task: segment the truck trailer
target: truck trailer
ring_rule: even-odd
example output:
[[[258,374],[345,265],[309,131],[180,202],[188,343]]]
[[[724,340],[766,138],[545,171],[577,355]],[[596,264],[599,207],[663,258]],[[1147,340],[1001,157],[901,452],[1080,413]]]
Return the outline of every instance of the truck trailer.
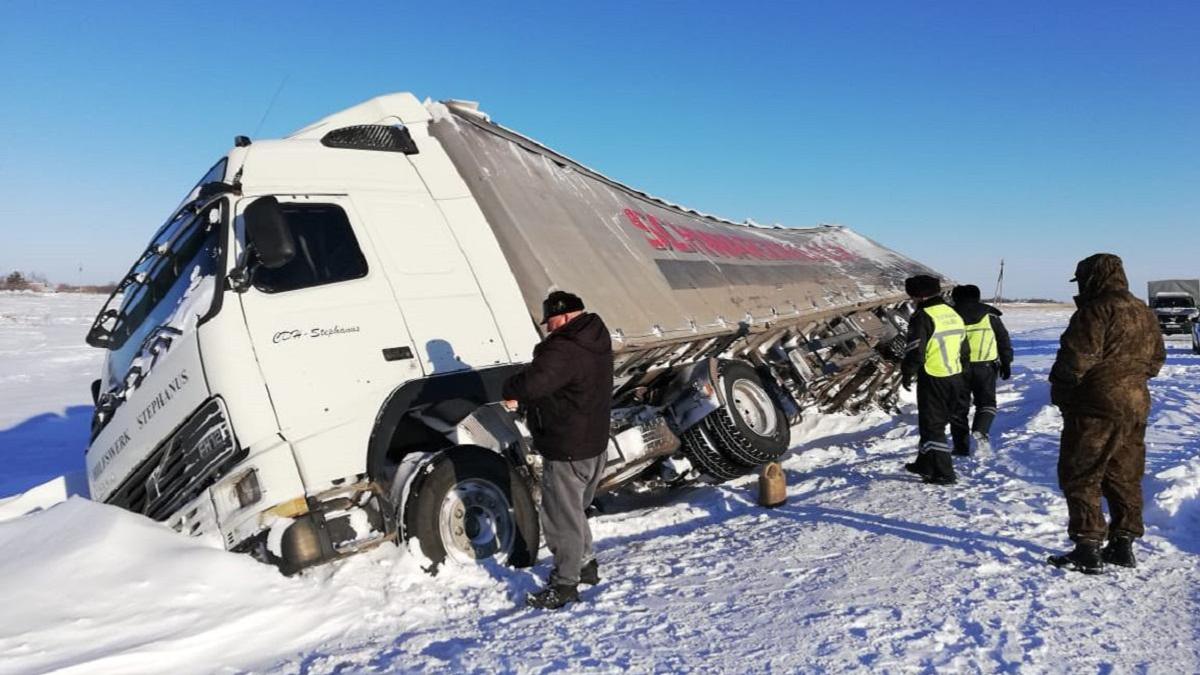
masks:
[[[1148,281],[1147,296],[1148,303],[1158,319],[1163,334],[1191,333],[1193,325],[1200,319],[1200,279],[1169,279]]]
[[[894,406],[909,311],[902,281],[933,270],[843,227],[783,228],[733,222],[685,208],[624,185],[495,122],[468,101],[429,102],[401,92],[345,109],[279,140],[236,139],[233,148],[206,172],[157,232],[93,322],[86,341],[107,352],[101,377],[92,384],[95,409],[86,461],[92,497],[278,566],[287,574],[379,545],[415,539],[433,566],[492,558],[517,567],[537,561],[540,457],[522,420],[500,404],[500,385],[528,362],[544,328],[539,325],[541,301],[552,289],[573,291],[610,326],[614,350],[613,414],[602,489],[662,488],[735,479],[781,457],[791,445],[790,428],[802,416]]]

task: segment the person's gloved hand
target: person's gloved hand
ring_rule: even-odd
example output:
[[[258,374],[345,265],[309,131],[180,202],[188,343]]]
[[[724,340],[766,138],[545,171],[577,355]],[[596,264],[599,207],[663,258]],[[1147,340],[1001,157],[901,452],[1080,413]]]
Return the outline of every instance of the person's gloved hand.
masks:
[[[902,374],[901,383],[902,388],[906,390],[911,390],[912,386],[912,378],[911,374],[906,373]]]
[[[999,369],[999,374],[1001,379],[1006,381],[1011,378],[1011,364],[1001,363]]]

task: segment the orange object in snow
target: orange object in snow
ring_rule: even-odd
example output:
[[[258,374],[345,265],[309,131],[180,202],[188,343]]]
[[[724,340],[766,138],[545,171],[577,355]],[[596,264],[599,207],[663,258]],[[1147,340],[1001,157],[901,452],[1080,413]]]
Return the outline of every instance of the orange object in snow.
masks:
[[[770,462],[763,467],[759,479],[759,504],[764,507],[773,508],[785,504],[787,500],[785,475],[779,462]]]

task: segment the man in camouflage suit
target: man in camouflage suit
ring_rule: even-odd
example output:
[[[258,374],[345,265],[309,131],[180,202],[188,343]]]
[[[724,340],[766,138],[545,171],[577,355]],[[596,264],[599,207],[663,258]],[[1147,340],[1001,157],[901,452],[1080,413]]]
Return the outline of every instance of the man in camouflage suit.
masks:
[[[1151,405],[1147,381],[1158,373],[1165,360],[1165,349],[1157,320],[1148,307],[1130,293],[1120,257],[1102,252],[1079,262],[1074,280],[1078,282],[1077,309],[1061,339],[1058,354],[1050,374],[1052,403],[1061,409],[1064,423],[1058,467],[1058,479],[1067,501],[1069,516],[1068,535],[1076,544],[1072,552],[1050,558],[1051,564],[1087,573],[1100,573],[1105,562],[1133,568],[1132,540],[1143,535],[1141,482],[1145,466],[1144,433]],[[1112,522],[1107,527],[1101,508],[1101,495],[1107,500]],[[1107,534],[1108,544],[1100,551]]]

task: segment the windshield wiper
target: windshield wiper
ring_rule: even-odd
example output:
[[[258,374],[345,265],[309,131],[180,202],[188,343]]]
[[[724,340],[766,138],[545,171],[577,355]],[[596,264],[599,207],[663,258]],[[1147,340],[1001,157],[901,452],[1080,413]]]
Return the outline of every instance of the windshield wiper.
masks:
[[[99,348],[111,348],[118,345],[112,338],[125,316],[121,308],[112,306],[119,296],[123,304],[126,295],[131,287],[144,286],[149,278],[149,273],[137,271],[139,266],[154,257],[151,253],[155,247],[152,246],[142,255],[109,296],[93,323],[88,332],[85,341],[91,346]]]
[[[156,241],[182,216],[190,213],[194,221],[195,216],[226,194],[236,194],[240,192],[240,185],[220,182],[212,182],[201,185],[196,197],[179,206],[155,234],[146,250],[138,258],[107,300],[91,326],[85,340],[90,346],[110,349],[121,346],[113,337],[123,321],[127,318],[123,311],[110,307],[118,296],[124,301],[126,292],[133,287],[146,285],[154,276],[150,271],[138,272],[156,258],[173,260],[177,252],[176,244],[181,238],[192,234],[191,223],[183,224],[167,241]]]

